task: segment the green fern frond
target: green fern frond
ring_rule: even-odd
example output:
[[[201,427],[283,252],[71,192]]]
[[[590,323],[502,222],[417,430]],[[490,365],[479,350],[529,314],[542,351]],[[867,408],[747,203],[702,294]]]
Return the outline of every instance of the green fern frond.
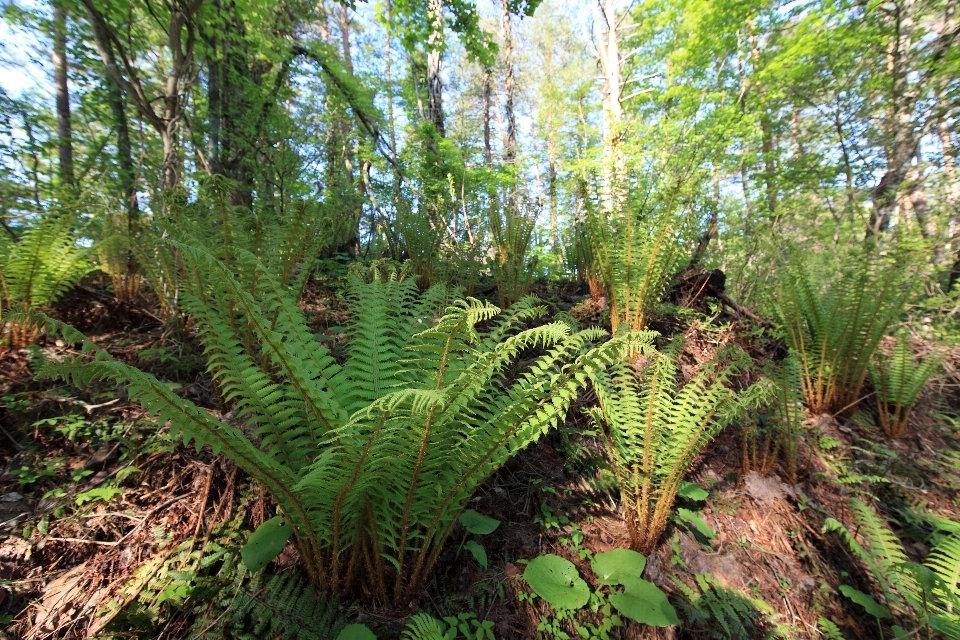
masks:
[[[381,265],[367,277],[353,276],[348,293],[352,312],[346,361],[342,366],[315,340],[284,283],[251,252],[230,240],[223,243],[217,255],[185,232],[173,230],[164,242],[179,253],[185,275],[181,302],[196,320],[220,400],[230,412],[221,419],[180,398],[158,380],[89,347],[91,362],[72,361],[51,368],[50,372],[80,384],[104,378],[126,383],[133,396],[188,442],[223,452],[272,493],[286,518],[315,585],[338,594],[356,587],[360,579],[381,598],[408,602],[422,587],[472,493],[503,463],[564,419],[568,408],[588,379],[625,358],[629,350],[649,351],[653,334],[622,336],[594,346],[606,334],[596,328],[573,333],[562,321],[524,329],[522,323],[543,314],[538,305],[527,299],[498,323],[499,308],[473,299],[446,302],[451,292],[440,286],[419,294],[412,279]],[[515,362],[527,352],[540,354],[515,371]],[[493,327],[482,335],[480,324]]]
[[[589,412],[598,431],[603,434],[606,451],[620,488],[634,547],[642,553],[651,552],[664,527],[685,473],[704,447],[734,418],[748,407],[763,401],[769,390],[757,385],[739,394],[730,388],[737,367],[729,364],[708,367],[682,387],[678,388],[675,364],[670,356],[653,351],[649,346],[640,352],[641,361],[647,359],[639,374],[633,365],[624,361],[590,375],[601,409]]]
[[[870,365],[870,375],[876,390],[880,422],[887,436],[893,438],[901,436],[905,430],[913,408],[924,387],[939,367],[946,354],[942,352],[933,352],[919,363],[916,362],[913,351],[908,339],[904,337],[897,341],[890,356],[877,358],[877,362]]]
[[[786,271],[777,305],[777,312],[787,332],[788,345],[798,358],[804,395],[808,406],[814,413],[834,413],[852,408],[857,404],[874,353],[887,330],[898,318],[910,289],[905,282],[909,265],[903,255],[891,259],[872,255],[868,246],[862,257],[844,272],[823,286],[823,291],[814,283],[805,266],[799,262],[792,263]]]
[[[645,329],[668,284],[681,253],[680,235],[686,223],[680,216],[674,192],[664,194],[665,202],[647,202],[637,211],[618,212],[611,221],[591,210],[588,220],[592,245],[591,255],[599,272],[609,299],[611,324],[614,334],[622,326],[634,332]]]
[[[401,637],[405,640],[450,640],[447,634],[448,628],[444,622],[436,619],[428,614],[420,612],[415,614],[408,619],[405,626]]]
[[[817,627],[823,637],[827,640],[846,640],[838,626],[830,620],[821,616],[818,619]]]
[[[956,533],[942,540],[933,550],[924,564],[934,571],[946,584],[955,597],[960,598],[960,533]],[[960,611],[956,611],[957,615],[960,615]]]

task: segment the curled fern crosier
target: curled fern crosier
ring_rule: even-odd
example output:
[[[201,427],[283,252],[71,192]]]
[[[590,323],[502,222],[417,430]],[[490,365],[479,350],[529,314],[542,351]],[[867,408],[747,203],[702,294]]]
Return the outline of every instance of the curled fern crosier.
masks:
[[[346,293],[352,309],[346,360],[339,364],[309,330],[296,304],[252,255],[238,251],[230,268],[195,246],[180,243],[187,270],[203,273],[192,281],[204,284],[182,297],[191,316],[197,320],[212,375],[227,413],[218,417],[177,396],[155,378],[97,351],[93,361],[64,363],[44,372],[84,383],[103,377],[126,383],[131,394],[186,440],[224,453],[270,491],[290,523],[311,578],[320,588],[337,593],[350,592],[362,578],[368,589],[382,599],[405,603],[420,592],[462,510],[479,485],[509,458],[561,421],[587,378],[620,359],[644,337],[627,335],[594,346],[605,333],[595,329],[573,333],[560,321],[524,329],[523,324],[546,313],[534,298],[524,298],[504,314],[491,304],[468,298],[444,305],[451,292],[438,286],[420,294],[414,281],[398,271],[378,267],[364,279],[353,273]],[[246,291],[231,270],[258,271],[255,291]],[[541,354],[518,374],[506,375],[520,355]],[[491,328],[484,334],[477,329],[481,322]]]

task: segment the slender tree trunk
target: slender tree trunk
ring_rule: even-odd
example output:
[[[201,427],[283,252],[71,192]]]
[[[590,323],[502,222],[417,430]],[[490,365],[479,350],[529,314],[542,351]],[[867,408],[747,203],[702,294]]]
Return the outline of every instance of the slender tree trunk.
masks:
[[[122,90],[109,76],[106,81],[107,87],[107,97],[117,134],[117,151],[116,155],[120,190],[124,197],[125,223],[123,232],[132,243],[138,236],[140,214],[136,182],[136,170],[133,158],[129,127]],[[132,250],[126,250],[125,267],[122,277],[113,276],[115,296],[121,301],[128,302],[138,295],[140,288],[140,270]]]
[[[513,58],[512,24],[508,0],[503,0],[501,17],[503,32],[503,51],[505,70],[505,115],[507,128],[506,139],[506,147],[504,151],[504,160],[509,165],[516,164],[517,140],[516,120],[514,107],[515,95],[515,84]]]
[[[430,34],[428,38],[427,55],[427,91],[428,99],[427,114],[428,120],[432,122],[437,132],[441,137],[445,137],[445,129],[442,94],[443,86],[441,77],[442,61],[442,50],[444,34],[443,0],[428,0],[427,5]]]
[[[552,251],[558,255],[563,255],[562,247],[560,243],[559,232],[558,207],[558,188],[557,153],[552,126],[547,137],[548,177],[548,194],[550,210],[550,227]]]
[[[893,4],[890,13],[894,35],[888,46],[887,59],[891,90],[888,102],[889,108],[885,125],[886,136],[889,141],[886,154],[886,167],[883,175],[872,190],[872,210],[866,233],[867,238],[886,230],[897,206],[898,192],[909,171],[911,159],[917,151],[919,141],[932,123],[932,117],[918,122],[915,113],[917,101],[930,83],[934,68],[942,62],[960,31],[956,18],[957,0],[947,0],[942,19],[937,24],[938,33],[924,49],[930,52],[920,65],[916,59],[918,37],[915,39],[917,0],[904,0]]]
[[[59,161],[61,182],[66,186],[72,188],[75,184],[73,161],[73,157],[70,104],[68,82],[67,32],[67,11],[64,5],[64,0],[53,0],[53,36],[52,61],[54,69]]]
[[[207,80],[207,99],[209,130],[207,149],[207,160],[212,173],[217,174],[223,173],[220,158],[221,132],[222,120],[222,64],[217,49],[219,44],[215,38],[209,44],[214,53],[210,56],[207,66],[208,73]]]
[[[769,217],[773,219],[776,213],[777,203],[775,148],[772,119],[767,107],[763,102],[764,88],[760,87],[757,91],[758,99],[758,106],[761,110],[760,118],[761,136],[761,153],[764,166],[764,178],[765,198]],[[755,68],[759,69],[762,63],[756,32],[757,30],[755,21],[751,18],[747,22],[750,28],[748,40],[752,62]]]
[[[484,67],[483,86],[483,101],[482,105],[483,113],[483,132],[485,165],[490,169],[493,165],[493,160],[491,134],[491,109],[492,87],[492,69],[488,66]]]
[[[955,229],[960,227],[960,177],[957,170],[950,128],[946,120],[946,112],[940,111],[938,126],[938,136],[942,146],[943,170],[947,177],[946,196],[947,203],[952,213],[951,224],[951,232],[955,234]],[[954,260],[950,270],[947,290],[951,291],[960,277],[960,247],[955,252]]]
[[[117,153],[118,173],[121,190],[124,195],[124,205],[128,215],[128,231],[132,233],[138,223],[139,215],[139,206],[136,185],[136,169],[133,161],[129,127],[122,91],[117,84],[108,77],[107,82],[107,96],[117,133]]]
[[[622,86],[615,0],[596,0],[594,24],[598,58],[604,81],[602,98],[603,116],[603,158],[601,203],[604,210],[609,216],[614,210],[622,211],[625,200],[622,190],[625,182],[625,156],[622,148],[623,134]]]
[[[160,114],[153,108],[153,100],[148,97],[130,57],[119,37],[111,30],[104,17],[94,5],[93,0],[82,0],[90,22],[97,50],[108,72],[161,138],[163,153],[161,185],[164,192],[177,187],[181,170],[177,132],[182,114],[182,94],[188,70],[192,63],[195,40],[195,31],[191,21],[204,0],[189,0],[188,4],[175,6],[171,12],[167,35],[167,51],[170,56],[170,63],[165,80],[162,98],[163,108]],[[115,48],[120,65],[112,52]]]

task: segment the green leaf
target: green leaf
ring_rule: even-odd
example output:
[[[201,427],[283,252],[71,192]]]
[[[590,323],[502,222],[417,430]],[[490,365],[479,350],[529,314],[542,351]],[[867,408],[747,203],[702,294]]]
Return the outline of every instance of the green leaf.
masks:
[[[281,516],[277,516],[261,524],[250,536],[247,542],[241,549],[241,557],[246,567],[253,572],[258,571],[264,567],[281,552],[292,533],[292,528],[287,519]]]
[[[862,606],[870,614],[876,618],[882,619],[893,618],[887,609],[875,601],[873,597],[854,588],[848,585],[840,585],[839,590],[842,594],[854,602]]]
[[[539,557],[530,562],[524,572],[523,576],[535,593],[556,608],[561,609],[580,609],[587,603],[590,593],[589,587],[580,577],[576,567],[569,561],[556,555],[548,554]]]
[[[466,542],[464,546],[484,569],[488,568],[487,554],[483,546],[472,540]]]
[[[625,588],[623,592],[610,593],[609,599],[612,605],[625,616],[635,621],[652,626],[665,627],[679,624],[679,619],[675,610],[668,600],[666,594],[654,584],[640,578],[624,577],[622,583]]]
[[[684,508],[677,508],[677,516],[686,523],[692,525],[701,534],[707,538],[711,539],[717,536],[712,529],[702,518],[699,514]]]
[[[78,506],[81,506],[85,503],[100,500],[107,502],[117,495],[123,493],[123,489],[115,487],[100,487],[78,494],[75,501]]]
[[[486,535],[497,529],[501,522],[493,518],[480,514],[474,510],[468,509],[462,513],[459,520],[468,532],[473,534]]]
[[[683,481],[680,486],[677,493],[680,497],[696,501],[703,501],[709,496],[708,492],[695,483]]]
[[[646,558],[640,553],[627,549],[617,549],[596,554],[590,563],[601,585],[608,585],[623,584],[622,578],[639,578],[645,568]]]
[[[344,628],[338,635],[336,640],[377,640],[375,635],[365,624],[351,624]]]

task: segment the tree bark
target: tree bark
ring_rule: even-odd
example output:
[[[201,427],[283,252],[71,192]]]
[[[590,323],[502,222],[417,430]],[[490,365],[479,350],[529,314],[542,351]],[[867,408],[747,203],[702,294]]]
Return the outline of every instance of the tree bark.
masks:
[[[219,39],[215,36],[207,43],[212,52],[207,62],[207,100],[209,131],[207,145],[207,161],[213,174],[222,174],[222,168],[220,157],[222,114],[222,64],[218,51],[220,44]]]
[[[765,197],[769,218],[773,219],[776,213],[778,196],[777,196],[775,150],[772,119],[767,107],[763,102],[764,88],[760,87],[757,92],[759,99],[758,106],[761,110],[760,118],[761,136],[761,154],[764,167],[764,181]],[[759,69],[762,63],[756,32],[756,21],[751,18],[747,20],[750,31],[748,38],[752,61],[755,68]]]
[[[491,109],[492,87],[492,70],[489,66],[485,66],[483,80],[483,95],[482,99],[483,121],[484,157],[486,168],[492,168],[493,164],[493,160],[491,134]]]
[[[139,215],[139,206],[136,187],[136,171],[132,156],[132,147],[130,138],[129,127],[122,91],[117,84],[108,77],[107,82],[107,97],[117,132],[117,152],[118,174],[121,190],[124,195],[124,206],[128,215],[128,232],[132,234],[138,223]]]
[[[442,63],[442,52],[444,36],[443,0],[428,0],[427,5],[430,34],[428,38],[427,55],[427,92],[428,98],[427,117],[441,137],[445,137],[445,129],[442,94],[443,86],[441,77]]]
[[[931,117],[918,121],[915,112],[917,102],[929,84],[937,68],[949,50],[958,34],[958,24],[956,18],[957,0],[948,0],[936,37],[924,50],[929,49],[928,58],[918,65],[916,60],[917,42],[914,32],[917,20],[915,12],[919,8],[916,0],[905,0],[892,5],[891,17],[894,35],[889,44],[887,54],[887,65],[891,76],[889,108],[884,129],[888,140],[885,172],[872,190],[872,209],[866,232],[866,238],[888,229],[892,215],[896,208],[898,192],[908,173],[910,160],[915,154],[920,140],[933,122]]]
[[[556,143],[554,139],[554,135],[552,127],[547,136],[548,178],[548,195],[550,210],[550,226],[552,250],[554,254],[559,255],[563,253],[559,235],[558,202],[558,181],[557,158]]]
[[[504,43],[503,50],[505,70],[505,80],[504,84],[505,96],[506,140],[506,146],[504,150],[504,161],[509,165],[514,165],[516,161],[517,147],[517,139],[516,120],[514,107],[515,97],[515,84],[513,58],[512,25],[508,0],[503,0],[501,17]]]
[[[594,7],[594,23],[596,46],[596,51],[604,81],[602,97],[603,119],[603,136],[604,140],[601,199],[602,208],[609,215],[623,209],[625,199],[622,191],[625,180],[626,159],[622,148],[623,134],[622,85],[615,0],[596,0]]]
[[[53,0],[53,44],[51,57],[54,69],[56,113],[57,117],[58,151],[61,182],[66,186],[71,188],[75,185],[71,123],[71,114],[68,83],[67,28],[67,11],[64,5],[64,0]]]
[[[182,93],[184,80],[192,61],[195,39],[195,31],[191,20],[204,0],[191,0],[175,3],[171,7],[166,44],[171,61],[163,86],[162,100],[163,108],[159,114],[154,108],[152,99],[147,96],[138,74],[122,42],[93,4],[93,0],[82,0],[91,24],[95,45],[109,74],[161,138],[163,157],[161,176],[161,187],[165,191],[175,188],[179,182],[180,170],[179,146],[177,132],[182,113]],[[111,52],[111,48],[116,53],[119,63]]]

